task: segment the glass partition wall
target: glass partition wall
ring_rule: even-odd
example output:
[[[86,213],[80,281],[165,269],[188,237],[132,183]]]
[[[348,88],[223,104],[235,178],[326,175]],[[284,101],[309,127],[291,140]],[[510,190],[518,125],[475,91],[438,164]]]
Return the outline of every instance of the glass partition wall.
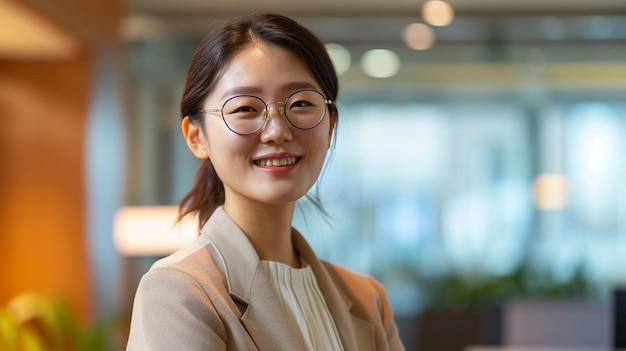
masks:
[[[326,218],[304,201],[295,221],[321,257],[378,278],[386,285],[398,316],[413,316],[428,306],[476,305],[515,296],[576,296],[602,298],[611,286],[626,281],[626,223],[626,101],[626,18],[622,16],[527,16],[523,17],[460,17],[447,27],[433,29],[437,39],[429,50],[412,50],[405,45],[400,34],[410,19],[300,19],[328,42],[345,47],[350,64],[342,69],[339,102],[340,119],[335,148],[316,188],[330,216]],[[129,73],[130,145],[127,203],[131,205],[176,204],[191,186],[198,163],[188,151],[181,136],[178,106],[186,66],[199,39],[210,28],[200,26],[201,30],[173,30],[168,36],[136,37],[129,41],[131,69]],[[387,78],[367,76],[362,61],[371,48],[394,51],[398,70]],[[345,31],[366,30],[373,33],[367,40],[349,41]]]

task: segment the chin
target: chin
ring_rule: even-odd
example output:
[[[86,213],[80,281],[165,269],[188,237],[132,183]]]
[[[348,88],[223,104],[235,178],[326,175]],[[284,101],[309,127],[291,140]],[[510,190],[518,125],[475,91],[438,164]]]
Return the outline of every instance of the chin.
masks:
[[[274,191],[259,199],[262,202],[275,205],[293,203],[300,199],[306,195],[307,191],[294,191],[294,189],[290,189],[289,191],[282,192],[278,191]]]

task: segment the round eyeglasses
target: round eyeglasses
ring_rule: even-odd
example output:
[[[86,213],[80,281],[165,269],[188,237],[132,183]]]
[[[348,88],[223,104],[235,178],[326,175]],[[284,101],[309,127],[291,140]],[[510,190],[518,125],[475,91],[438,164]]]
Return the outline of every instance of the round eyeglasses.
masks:
[[[235,133],[241,135],[248,135],[253,134],[260,130],[264,126],[268,119],[269,104],[283,104],[279,109],[280,114],[294,127],[303,130],[311,129],[320,124],[326,113],[329,104],[333,104],[332,100],[328,100],[319,92],[315,90],[301,90],[293,93],[283,102],[271,102],[267,103],[257,96],[249,95],[238,95],[230,98],[225,101],[221,109],[216,109],[200,110],[200,112],[207,113],[212,113],[221,112],[223,120],[228,128]]]

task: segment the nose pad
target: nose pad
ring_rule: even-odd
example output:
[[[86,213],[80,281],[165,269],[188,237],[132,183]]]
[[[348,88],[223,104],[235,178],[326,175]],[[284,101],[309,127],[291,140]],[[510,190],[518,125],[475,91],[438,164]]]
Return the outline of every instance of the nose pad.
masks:
[[[289,124],[286,115],[284,105],[284,103],[280,102],[277,102],[273,103],[268,103],[266,108],[263,113],[263,119],[265,123],[269,123],[271,121],[269,121],[271,113],[269,112],[271,104],[283,104],[283,106],[277,107],[277,110],[280,117],[282,121],[288,124]]]
[[[268,103],[263,115],[264,119],[264,126],[261,131],[261,137],[263,141],[267,142],[271,141],[280,142],[291,139],[291,131],[290,124],[286,116],[284,106],[277,106],[274,111],[270,111],[270,104]],[[271,117],[280,117],[274,119]]]

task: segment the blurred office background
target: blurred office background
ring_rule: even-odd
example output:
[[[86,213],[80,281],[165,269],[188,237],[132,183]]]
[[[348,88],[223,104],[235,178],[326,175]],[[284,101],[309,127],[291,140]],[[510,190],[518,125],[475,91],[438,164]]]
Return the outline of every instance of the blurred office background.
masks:
[[[626,2],[619,0],[564,0],[534,1],[452,0],[448,2],[362,0],[289,2],[274,0],[255,1],[143,0],[84,2],[72,0],[1,0],[0,5],[0,229],[0,306],[17,306],[25,293],[63,297],[81,326],[103,325],[111,350],[123,343],[136,281],[165,251],[122,248],[113,241],[114,221],[121,208],[175,205],[190,187],[198,163],[188,151],[180,134],[178,105],[186,68],[197,43],[215,24],[243,13],[271,11],[290,15],[317,33],[326,43],[340,73],[340,121],[336,144],[317,189],[331,217],[326,219],[304,202],[295,221],[321,257],[378,278],[387,288],[408,349],[430,350],[426,334],[435,339],[438,330],[453,340],[453,324],[445,316],[470,323],[476,330],[467,343],[503,344],[517,338],[502,325],[520,316],[515,311],[551,310],[541,303],[573,304],[595,323],[590,338],[579,341],[581,347],[609,344],[612,290],[626,283],[626,158]]]

